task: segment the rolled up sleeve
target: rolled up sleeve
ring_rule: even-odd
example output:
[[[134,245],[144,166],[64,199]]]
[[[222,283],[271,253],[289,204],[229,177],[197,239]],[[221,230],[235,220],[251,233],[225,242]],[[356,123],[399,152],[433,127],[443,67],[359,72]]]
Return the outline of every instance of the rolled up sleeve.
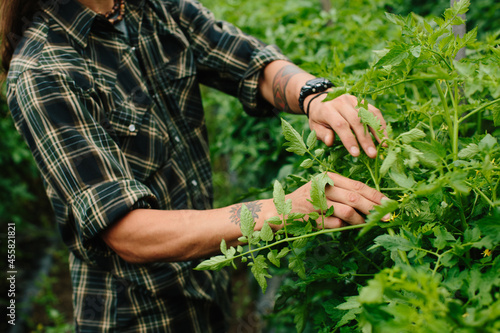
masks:
[[[179,7],[174,9],[174,15],[178,15],[178,19],[190,42],[195,55],[199,73],[199,78],[201,82],[237,97],[248,114],[256,116],[267,116],[272,115],[273,106],[262,98],[258,91],[258,83],[261,72],[266,65],[275,60],[290,60],[275,46],[266,44],[254,37],[247,35],[233,25],[226,22],[215,20],[213,14],[198,2],[193,0],[179,0]]]

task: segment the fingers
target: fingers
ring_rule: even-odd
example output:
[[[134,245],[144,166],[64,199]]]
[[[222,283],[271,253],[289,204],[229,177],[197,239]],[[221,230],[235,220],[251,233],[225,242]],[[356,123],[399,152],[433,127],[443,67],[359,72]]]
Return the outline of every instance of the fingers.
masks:
[[[367,214],[372,210],[375,205],[379,205],[385,196],[380,192],[362,183],[336,174],[330,173],[329,175],[334,181],[334,186],[328,186],[326,189],[326,194],[327,198],[334,207],[334,216],[350,224],[361,224],[365,222],[361,214]]]
[[[357,104],[357,100],[354,96],[348,95],[343,95],[327,103],[321,103],[319,98],[311,103],[310,120],[310,127],[317,132],[318,138],[328,145],[333,144],[333,136],[335,132],[343,144],[352,156],[358,157],[360,153],[360,145],[367,155],[372,158],[376,157],[376,150],[374,142],[370,132],[366,131],[358,115]],[[380,121],[383,129],[385,129],[386,123],[380,111],[370,104],[367,109],[374,114]],[[383,139],[378,137],[372,128],[371,132],[375,137],[379,143]]]

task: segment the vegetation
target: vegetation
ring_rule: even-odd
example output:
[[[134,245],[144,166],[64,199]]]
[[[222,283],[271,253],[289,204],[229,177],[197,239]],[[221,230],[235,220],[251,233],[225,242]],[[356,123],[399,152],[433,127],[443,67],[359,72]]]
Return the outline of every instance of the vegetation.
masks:
[[[329,149],[313,139],[304,117],[284,115],[270,119],[254,119],[246,116],[236,100],[208,89],[204,90],[213,159],[217,206],[273,194],[281,216],[287,223],[287,230],[272,236],[267,229],[257,234],[249,231],[253,222],[248,215],[243,224],[246,246],[232,249],[221,245],[223,256],[212,259],[212,264],[220,266],[246,260],[261,287],[265,288],[268,276],[281,276],[282,282],[268,325],[278,331],[353,332],[411,332],[455,331],[460,332],[494,332],[500,330],[499,251],[499,117],[500,79],[499,68],[500,4],[493,0],[475,0],[467,14],[468,37],[458,41],[450,35],[450,25],[460,23],[455,14],[463,12],[467,2],[443,15],[450,1],[356,0],[334,0],[329,10],[319,1],[297,0],[254,1],[236,0],[201,0],[219,18],[235,23],[243,30],[279,47],[297,64],[316,75],[329,77],[337,85],[336,94],[348,92],[373,103],[382,110],[390,126],[385,147],[380,146],[377,159],[351,158],[339,144]],[[2,102],[0,116],[1,220],[16,223],[18,281],[29,281],[29,271],[56,232],[40,180],[31,156],[12,124],[6,105]],[[315,179],[313,201],[327,214],[332,213],[322,200],[325,170],[337,172],[378,188],[392,199],[368,217],[366,226],[325,231],[307,216],[289,216],[283,195],[310,179]],[[32,330],[70,330],[57,304],[54,278],[47,278],[36,301],[50,317],[43,323],[31,322]],[[467,58],[457,62],[453,56],[461,46],[467,46]],[[391,212],[390,222],[379,222],[380,217]],[[378,127],[368,116],[364,123]]]
[[[374,161],[366,157],[351,158],[341,146],[329,148],[317,144],[314,132],[302,135],[286,120],[281,121],[286,150],[304,157],[285,182],[290,190],[312,179],[311,202],[322,214],[290,214],[293,202],[285,201],[285,191],[279,181],[274,182],[273,198],[279,215],[267,222],[285,225],[275,236],[267,223],[260,232],[253,232],[254,221],[248,210],[242,209],[242,242],[248,246],[227,247],[224,241],[220,244],[222,254],[200,264],[198,269],[219,269],[240,260],[248,265],[264,292],[271,274],[286,274],[275,309],[281,315],[274,318],[273,325],[293,323],[298,331],[429,332],[449,331],[466,332],[497,332],[500,328],[500,265],[498,246],[500,239],[500,168],[496,162],[500,157],[499,135],[500,113],[500,52],[497,33],[480,42],[476,41],[477,29],[472,29],[462,38],[455,38],[450,27],[464,22],[458,15],[467,12],[469,1],[461,1],[440,18],[426,19],[414,14],[405,17],[392,14],[386,14],[387,23],[399,27],[400,34],[380,52],[367,69],[336,73],[332,78],[337,87],[330,99],[347,92],[359,96],[359,111],[363,123],[380,131],[379,121],[368,112],[362,101],[371,101],[381,108],[389,121],[388,136],[378,148],[378,156]],[[390,198],[368,216],[366,225],[323,230],[320,219],[333,213],[333,208],[325,205],[324,188],[329,181],[326,171],[339,173],[362,181],[386,193]],[[469,47],[469,57],[457,62],[454,57],[462,47]],[[389,212],[392,217],[386,223],[380,220]],[[360,232],[341,232],[360,228]]]

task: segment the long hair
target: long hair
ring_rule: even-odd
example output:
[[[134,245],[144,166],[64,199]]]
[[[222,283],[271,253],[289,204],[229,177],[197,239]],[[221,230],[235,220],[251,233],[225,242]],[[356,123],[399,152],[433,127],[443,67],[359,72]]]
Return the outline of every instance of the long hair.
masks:
[[[30,24],[33,19],[33,17],[40,9],[40,0],[2,0],[0,12],[0,53],[3,72],[3,76],[5,75],[9,68],[13,53],[22,36],[24,31]]]

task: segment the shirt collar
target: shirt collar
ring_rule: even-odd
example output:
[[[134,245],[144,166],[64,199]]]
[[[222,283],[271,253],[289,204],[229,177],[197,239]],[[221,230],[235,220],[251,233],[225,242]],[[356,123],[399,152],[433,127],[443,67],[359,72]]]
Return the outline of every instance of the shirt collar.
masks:
[[[93,11],[76,0],[56,0],[49,3],[51,4],[44,8],[44,11],[53,19],[78,43],[83,47],[86,47],[89,34],[93,26],[96,19],[100,20],[98,14]],[[143,6],[146,0],[128,0],[126,5],[131,4],[139,8]]]

